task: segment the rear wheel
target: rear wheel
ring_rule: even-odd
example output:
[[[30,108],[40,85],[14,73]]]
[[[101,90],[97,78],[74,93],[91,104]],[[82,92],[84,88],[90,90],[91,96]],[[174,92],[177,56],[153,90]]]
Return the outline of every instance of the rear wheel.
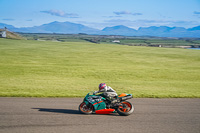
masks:
[[[93,110],[93,106],[91,104],[87,105],[85,104],[87,103],[83,102],[79,105],[79,111],[84,114],[92,114]]]
[[[127,116],[131,114],[132,112],[133,114],[134,109],[133,105],[129,102],[127,101],[123,101],[125,102],[121,102],[119,107],[117,109],[118,114],[123,116]]]

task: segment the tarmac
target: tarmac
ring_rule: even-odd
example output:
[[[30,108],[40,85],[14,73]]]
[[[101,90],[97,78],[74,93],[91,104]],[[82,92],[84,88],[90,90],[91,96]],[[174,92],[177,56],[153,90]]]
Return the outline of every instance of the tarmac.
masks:
[[[0,97],[0,133],[37,133],[35,132],[44,133],[86,133],[84,132],[91,133],[89,132],[98,133],[109,133],[113,132],[118,133],[182,133],[200,133],[200,99],[180,98],[165,99],[149,98],[134,98],[129,100],[134,106],[135,110],[131,115],[127,116],[120,116],[116,113],[111,114],[107,115],[99,115],[95,114],[87,115],[79,113],[78,108],[79,104],[82,102],[83,98],[14,98]]]

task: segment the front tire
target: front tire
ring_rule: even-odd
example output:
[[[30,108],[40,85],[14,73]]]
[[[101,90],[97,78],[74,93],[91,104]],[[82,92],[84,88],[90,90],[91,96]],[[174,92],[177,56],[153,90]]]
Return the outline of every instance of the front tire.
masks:
[[[79,105],[79,112],[85,114],[92,114],[93,110],[93,106],[91,104],[87,105],[85,104],[87,103],[83,102]]]
[[[127,101],[123,101],[125,102],[121,102],[119,107],[117,109],[118,114],[122,116],[127,116],[131,114],[132,112],[133,114],[134,109],[133,105],[129,102]]]

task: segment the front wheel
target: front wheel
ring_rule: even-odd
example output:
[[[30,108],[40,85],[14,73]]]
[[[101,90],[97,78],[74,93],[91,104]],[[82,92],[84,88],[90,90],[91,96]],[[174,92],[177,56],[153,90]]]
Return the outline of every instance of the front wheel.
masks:
[[[87,103],[83,102],[79,105],[79,112],[83,113],[84,114],[92,114],[93,110],[93,106],[91,104],[87,105],[85,104]]]
[[[133,105],[129,102],[127,101],[123,101],[125,102],[121,102],[119,107],[117,109],[118,114],[123,116],[127,116],[131,114],[132,112],[133,114],[134,109]]]

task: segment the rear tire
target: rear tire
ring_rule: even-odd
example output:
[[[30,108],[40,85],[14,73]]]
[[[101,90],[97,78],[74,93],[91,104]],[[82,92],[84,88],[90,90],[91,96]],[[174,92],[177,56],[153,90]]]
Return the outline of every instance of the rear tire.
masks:
[[[85,114],[92,114],[93,112],[93,108],[92,104],[86,105],[85,101],[84,103],[83,101],[79,106],[79,112]]]
[[[125,101],[121,102],[121,104],[117,109],[118,114],[122,116],[127,116],[131,114],[132,112],[133,114],[134,109],[133,105],[129,102],[128,101]]]

